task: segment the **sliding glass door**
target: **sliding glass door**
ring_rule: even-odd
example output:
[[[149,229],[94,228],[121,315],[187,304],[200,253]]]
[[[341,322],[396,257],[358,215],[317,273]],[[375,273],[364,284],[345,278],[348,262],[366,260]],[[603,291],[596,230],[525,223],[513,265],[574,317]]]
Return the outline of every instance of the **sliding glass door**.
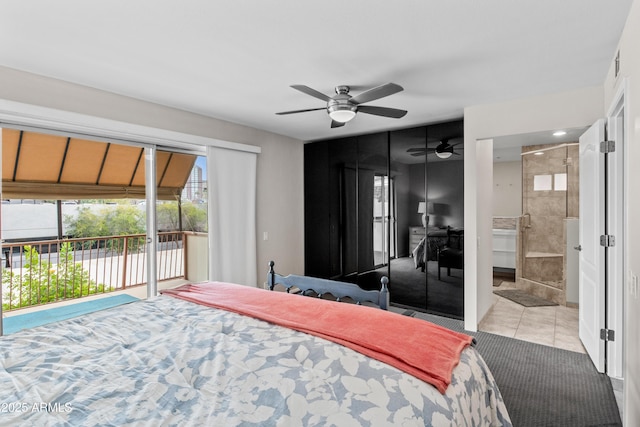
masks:
[[[395,196],[393,180],[387,176],[377,175],[374,178],[373,215],[373,240],[374,262],[377,268],[388,264],[390,259],[395,257],[396,236],[395,223]]]

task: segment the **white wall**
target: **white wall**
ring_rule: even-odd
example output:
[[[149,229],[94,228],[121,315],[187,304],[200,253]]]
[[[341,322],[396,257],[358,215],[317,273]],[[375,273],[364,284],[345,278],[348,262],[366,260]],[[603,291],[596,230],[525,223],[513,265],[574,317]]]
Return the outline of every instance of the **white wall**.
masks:
[[[626,125],[627,139],[625,169],[627,173],[627,185],[625,196],[627,201],[626,224],[626,235],[627,255],[625,262],[628,277],[640,275],[640,225],[637,220],[640,216],[640,200],[636,184],[640,182],[640,169],[636,166],[640,160],[640,57],[638,53],[638,40],[640,40],[640,0],[634,0],[619,43],[620,59],[620,72],[618,78],[614,78],[613,63],[604,82],[604,96],[603,111],[607,111],[624,79],[627,83],[626,104],[627,121]],[[627,426],[640,426],[640,353],[640,296],[632,296],[625,288],[625,317],[624,392],[624,415],[623,424]]]
[[[493,216],[504,217],[516,217],[521,215],[522,211],[522,163],[519,161],[511,161],[507,162],[494,162],[493,167]]]
[[[494,137],[566,128],[589,126],[603,115],[604,92],[601,85],[572,91],[465,108],[464,116],[465,184],[465,329],[476,330],[479,322],[491,307],[492,301],[491,239],[487,238],[491,231],[492,204],[484,201],[491,200],[492,182],[484,177],[493,175],[482,162],[492,163],[491,155],[487,161],[486,142],[479,144],[475,141]]]
[[[1,229],[3,240],[34,239],[46,237],[51,237],[56,238],[58,233],[57,210],[56,204],[52,203],[30,204],[23,204],[11,203],[1,205],[2,219]],[[67,216],[76,218],[80,207],[88,209],[95,213],[99,213],[102,209],[113,207],[113,205],[98,204],[84,205],[74,205],[64,204],[61,206],[63,223],[62,235],[67,235],[67,228],[65,225],[65,219]],[[137,206],[144,214],[145,206]]]
[[[110,93],[53,79],[6,68],[0,67],[0,99],[62,110],[114,120],[228,141],[259,146],[263,151],[258,155],[257,178],[257,269],[260,284],[266,276],[268,259],[274,259],[278,264],[280,272],[302,274],[304,270],[303,183],[303,145],[302,141],[248,127]],[[269,232],[269,240],[263,241],[263,231]]]
[[[207,281],[209,276],[208,261],[208,238],[206,233],[198,233],[188,232],[186,235],[186,250],[189,255],[186,261],[186,272],[185,279],[194,282],[198,282]]]

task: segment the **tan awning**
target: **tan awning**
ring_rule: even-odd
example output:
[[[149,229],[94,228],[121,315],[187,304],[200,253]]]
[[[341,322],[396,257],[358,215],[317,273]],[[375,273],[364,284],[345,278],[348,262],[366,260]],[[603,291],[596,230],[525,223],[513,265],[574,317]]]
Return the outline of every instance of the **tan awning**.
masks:
[[[145,198],[145,173],[144,148],[104,142],[99,142],[46,134],[2,128],[2,199],[47,199],[51,200],[78,199],[90,199]],[[157,151],[157,198],[163,200],[175,200],[179,197],[196,160],[196,155]]]

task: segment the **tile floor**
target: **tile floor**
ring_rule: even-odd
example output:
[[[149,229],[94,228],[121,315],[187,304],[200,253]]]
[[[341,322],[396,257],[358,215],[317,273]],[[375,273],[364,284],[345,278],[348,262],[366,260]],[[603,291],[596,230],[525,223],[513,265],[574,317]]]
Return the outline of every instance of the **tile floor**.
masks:
[[[561,306],[531,307],[525,307],[494,294],[494,304],[478,327],[480,331],[487,332],[571,351],[587,353],[578,336],[578,309]],[[611,378],[613,390],[622,419],[624,413],[623,396],[623,380]],[[494,290],[515,288],[515,283],[503,281],[499,286],[494,286]]]
[[[478,330],[531,342],[577,352],[585,353],[585,350],[578,336],[578,309],[561,306],[526,307],[494,294],[494,304],[480,324]],[[504,281],[498,286],[494,286],[494,290],[515,288],[515,283]]]

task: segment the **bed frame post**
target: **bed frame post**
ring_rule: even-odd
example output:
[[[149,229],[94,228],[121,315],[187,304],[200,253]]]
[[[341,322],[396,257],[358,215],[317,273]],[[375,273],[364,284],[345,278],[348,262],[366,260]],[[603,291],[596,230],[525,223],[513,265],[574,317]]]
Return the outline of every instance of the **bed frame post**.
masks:
[[[275,274],[274,267],[275,263],[272,259],[269,263],[268,284],[268,286],[269,290],[273,290],[275,285]]]
[[[387,276],[383,276],[381,279],[381,287],[379,299],[379,307],[385,310],[389,310],[388,309],[390,303],[390,299],[388,287],[389,280]]]

